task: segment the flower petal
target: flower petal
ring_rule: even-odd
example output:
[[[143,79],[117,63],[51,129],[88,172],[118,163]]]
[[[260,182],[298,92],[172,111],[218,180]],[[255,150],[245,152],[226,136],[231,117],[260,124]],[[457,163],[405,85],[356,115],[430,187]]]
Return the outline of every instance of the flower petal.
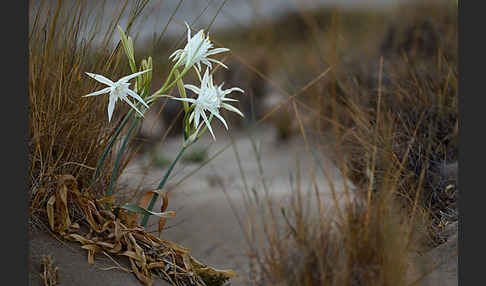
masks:
[[[108,88],[105,88],[101,90],[82,96],[85,97],[94,96],[106,93],[109,93],[111,91],[111,87],[106,87]]]
[[[217,112],[212,112],[212,114],[216,117],[221,121],[222,121],[227,130],[228,130],[228,126],[226,122],[222,116],[216,111]]]
[[[107,78],[101,75],[97,74],[90,73],[86,72],[87,75],[100,82],[110,86],[114,85],[114,82]]]
[[[179,60],[175,63],[174,67],[179,67],[184,60],[185,56],[180,56]],[[177,57],[173,59],[175,60],[174,61],[178,58]]]
[[[186,21],[184,21],[185,24],[188,30],[187,35],[187,41],[189,42],[191,38],[191,29],[189,25],[188,25]]]
[[[137,100],[141,103],[146,107],[149,108],[149,106],[147,104],[137,93],[130,89],[128,89],[126,90],[128,94]]]
[[[200,107],[199,109],[196,105],[195,111],[192,113],[194,114],[195,126],[198,126],[200,121],[200,116],[201,112]]]
[[[169,60],[170,59],[173,57],[178,58],[179,56],[183,51],[182,49],[179,49],[175,51],[169,56]]]
[[[206,123],[206,125],[208,128],[214,140],[216,140],[215,136],[212,130],[210,123],[207,118],[204,112],[201,113],[201,114],[205,123]]]
[[[228,89],[224,91],[225,96],[226,95],[234,91],[238,91],[239,92],[244,93],[244,89],[243,91],[242,89],[237,87],[233,87],[233,88]]]
[[[108,107],[108,111],[109,123],[111,120],[117,98],[116,96],[112,96],[110,95]]]
[[[212,78],[209,74],[209,68],[206,68],[206,70],[203,76],[203,78],[201,82],[201,86],[208,86],[210,80],[212,80]]]
[[[170,97],[173,99],[177,100],[184,101],[192,103],[195,103],[196,101],[195,99],[191,98],[184,98],[174,97]]]
[[[205,56],[207,56],[217,54],[223,52],[230,51],[230,49],[226,48],[216,48],[211,50],[207,52],[206,52]]]
[[[126,82],[133,78],[137,77],[139,75],[147,72],[151,70],[152,69],[149,69],[139,72],[123,77],[122,78],[117,81],[119,82]]]
[[[197,87],[193,85],[189,84],[185,84],[184,86],[185,88],[190,90],[197,94],[200,94],[201,92],[200,88]]]
[[[234,102],[238,102],[240,100],[238,100],[231,98],[222,97],[221,100],[222,101]]]
[[[211,58],[207,58],[209,61],[217,63],[227,69],[229,68],[226,66],[226,65],[219,61]]]
[[[210,61],[207,60],[210,60],[206,58],[202,58],[200,61],[200,63],[202,63],[208,66],[209,69],[212,69],[212,66]]]
[[[128,98],[124,95],[120,95],[120,97],[122,100],[126,102],[134,109],[143,117],[144,115]]]
[[[225,103],[222,103],[221,106],[226,109],[230,111],[232,111],[238,114],[243,117],[244,117],[243,113],[233,106],[230,105]]]

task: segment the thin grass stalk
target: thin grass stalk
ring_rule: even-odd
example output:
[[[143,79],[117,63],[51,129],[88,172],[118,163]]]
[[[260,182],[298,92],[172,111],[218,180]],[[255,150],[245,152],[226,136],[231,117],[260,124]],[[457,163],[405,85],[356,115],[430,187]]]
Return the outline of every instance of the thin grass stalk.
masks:
[[[304,128],[303,123],[299,114],[296,103],[295,97],[292,101],[292,103],[295,115],[299,125],[299,129],[301,134],[302,134],[306,149],[307,154],[308,153],[312,153],[313,149],[313,148],[310,147]],[[323,211],[322,204],[316,179],[315,174],[315,170],[311,163],[309,167],[309,168],[316,197],[319,210],[319,211],[322,215]]]
[[[416,212],[418,205],[419,198],[423,187],[424,177],[426,172],[426,168],[423,168],[420,175],[418,186],[416,190],[416,192],[413,205],[410,219],[407,234],[407,241],[409,245],[411,243],[411,239],[412,229],[414,221],[416,214]]]
[[[242,178],[243,183],[245,192],[244,191],[244,195],[246,195],[245,199],[245,203],[246,205],[250,200],[250,193],[247,180],[243,169],[242,166],[240,157],[237,149],[236,144],[234,137],[230,134],[231,144],[232,147],[234,152],[241,178]],[[249,207],[247,204],[247,209]]]
[[[377,147],[378,143],[377,140],[377,136],[380,119],[381,104],[382,92],[382,85],[383,63],[383,56],[381,56],[380,59],[379,71],[378,88],[378,92],[377,109],[374,132],[373,140],[373,144],[372,149],[373,147],[371,162],[371,168],[367,193],[367,203],[365,223],[365,233],[364,237],[367,239],[369,220],[370,220],[371,194],[374,187],[375,172],[376,164]]]
[[[206,29],[209,33],[209,31],[217,17],[228,0],[224,0],[222,4],[218,7],[218,9],[216,13],[207,27],[207,29]]]

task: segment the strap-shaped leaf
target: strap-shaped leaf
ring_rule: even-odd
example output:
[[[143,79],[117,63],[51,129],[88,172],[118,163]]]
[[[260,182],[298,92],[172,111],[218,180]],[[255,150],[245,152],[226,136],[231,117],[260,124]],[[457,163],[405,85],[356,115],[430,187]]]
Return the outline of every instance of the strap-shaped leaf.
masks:
[[[121,208],[137,213],[144,215],[154,215],[159,217],[170,218],[175,216],[176,215],[174,211],[161,212],[161,213],[150,211],[144,208],[134,204],[127,204],[121,207]]]

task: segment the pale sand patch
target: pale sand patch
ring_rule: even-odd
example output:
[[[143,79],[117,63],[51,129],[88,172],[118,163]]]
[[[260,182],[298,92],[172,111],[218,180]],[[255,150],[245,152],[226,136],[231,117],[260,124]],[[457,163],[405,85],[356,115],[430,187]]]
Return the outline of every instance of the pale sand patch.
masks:
[[[168,228],[162,233],[163,237],[191,249],[195,258],[216,268],[223,269],[232,269],[241,275],[231,281],[232,285],[242,285],[247,276],[248,260],[246,254],[248,246],[245,240],[245,234],[239,223],[246,226],[248,222],[245,209],[245,187],[235,155],[234,149],[230,146],[213,160],[179,184],[182,178],[198,168],[200,164],[178,163],[166,186],[171,190],[168,210],[176,210],[177,216],[169,220],[167,224]],[[316,180],[323,200],[328,204],[332,204],[328,183],[316,161],[306,150],[304,142],[300,136],[296,136],[287,142],[276,142],[274,129],[270,126],[264,126],[254,132],[253,136],[260,151],[264,178],[270,195],[277,205],[285,202],[292,191],[289,174],[292,173],[295,189],[296,164],[298,155],[300,162],[301,186],[305,194],[312,187],[310,169],[314,167]],[[231,130],[241,162],[248,188],[254,188],[260,197],[264,197],[264,190],[261,173],[258,166],[251,140],[246,132]],[[209,158],[232,142],[226,131],[217,129],[215,143],[207,133],[201,139],[192,149],[209,146]],[[134,188],[140,183],[140,177],[142,160],[136,160],[129,165],[120,179],[120,183],[125,183]],[[147,190],[154,189],[167,169],[152,167],[143,183],[143,189]],[[171,159],[175,158],[183,139],[177,136],[159,147],[159,151]],[[338,191],[342,194],[340,177],[334,166],[320,154],[320,162],[330,175]],[[153,225],[148,229],[156,230],[154,217],[148,223]],[[315,209],[315,199],[311,198],[311,206]],[[223,184],[226,195],[218,181]],[[154,209],[161,208],[159,203]]]

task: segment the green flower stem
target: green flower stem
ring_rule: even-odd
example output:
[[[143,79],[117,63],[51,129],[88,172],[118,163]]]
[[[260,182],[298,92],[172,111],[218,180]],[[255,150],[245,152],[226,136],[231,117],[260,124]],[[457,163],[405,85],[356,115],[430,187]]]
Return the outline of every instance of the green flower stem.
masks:
[[[171,71],[166,81],[162,87],[151,96],[154,96],[162,94],[172,87],[175,84],[188,72],[189,68],[185,68],[179,76],[176,76],[175,80],[173,81],[169,84],[169,82],[177,68],[177,66],[171,70]]]
[[[121,131],[124,127],[128,121],[133,112],[132,108],[127,114],[118,128],[115,132],[103,153],[102,156],[98,162],[96,170],[91,183],[90,188],[95,182],[98,177],[101,170],[101,168],[105,160],[108,153],[112,148],[114,142],[119,135]]]
[[[182,98],[187,98],[186,92],[185,91],[184,84],[182,80],[182,78],[180,78],[177,82],[177,87],[178,85],[179,92]],[[184,110],[186,113],[187,115],[189,109],[188,102],[184,101],[182,102],[183,104]],[[176,78],[179,78],[180,76],[179,70],[175,69],[175,74]]]
[[[166,173],[165,174],[157,189],[162,189],[164,186],[169,176],[177,162],[181,157],[183,153],[187,147],[183,147],[179,152],[177,156],[170,166]],[[147,208],[151,212],[154,206],[154,205],[158,198],[158,194],[154,194]],[[141,225],[144,227],[146,227],[148,220],[149,216],[145,215],[142,220]]]
[[[111,197],[112,195],[115,178],[118,171],[120,161],[126,147],[126,145],[133,130],[139,121],[140,117],[135,117],[126,135],[122,144],[121,148],[118,153],[117,156],[110,181],[110,184],[107,193],[106,197]],[[107,210],[111,210],[111,205],[110,203],[106,203],[105,205]]]
[[[170,72],[165,82],[161,88],[156,92],[155,91],[154,95],[158,94],[162,94],[163,93],[168,89],[167,86],[169,84],[170,80],[172,77],[176,69],[176,67],[174,67]]]
[[[182,102],[185,113],[184,119],[182,123],[183,124],[184,134],[184,140],[188,140],[187,139],[190,133],[190,125],[188,122],[189,111],[189,107],[188,102],[184,101]],[[182,78],[177,81],[177,85],[181,98],[187,98],[187,97]],[[180,74],[177,68],[175,70],[175,75],[177,79],[180,75]]]
[[[191,134],[191,127],[188,121],[188,120],[190,116],[190,112],[195,108],[193,104],[190,108],[189,106],[188,109],[185,113],[184,118],[182,124],[183,124],[184,132],[184,142]]]
[[[182,79],[183,76],[187,73],[188,69],[184,69],[180,75],[175,77],[177,78],[163,90],[162,93],[168,90],[169,89],[181,79]]]

